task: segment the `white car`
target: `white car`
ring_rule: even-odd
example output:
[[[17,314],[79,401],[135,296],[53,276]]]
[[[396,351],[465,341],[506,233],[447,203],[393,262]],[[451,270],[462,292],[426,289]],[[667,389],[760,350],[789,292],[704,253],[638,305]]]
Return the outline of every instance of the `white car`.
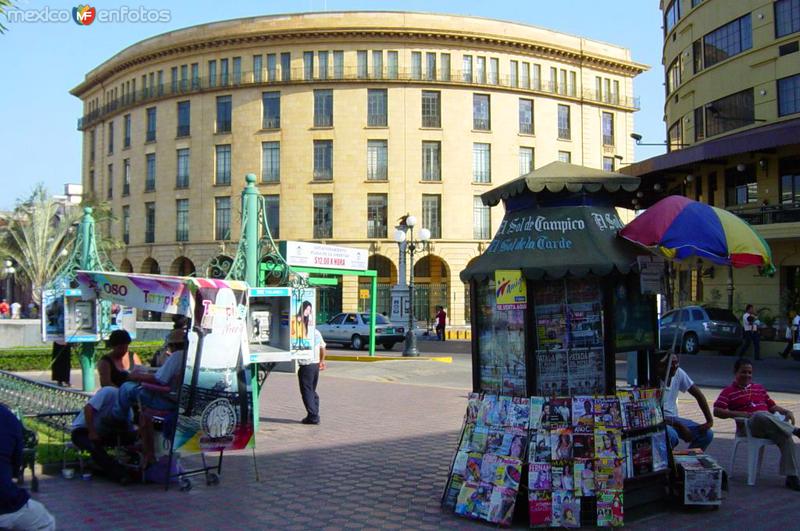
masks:
[[[316,325],[326,343],[335,343],[351,347],[357,351],[368,345],[370,313],[339,313],[324,324]],[[405,337],[405,329],[401,326],[394,326],[384,315],[376,315],[375,344],[381,344],[387,350],[391,350],[396,343],[404,341]]]

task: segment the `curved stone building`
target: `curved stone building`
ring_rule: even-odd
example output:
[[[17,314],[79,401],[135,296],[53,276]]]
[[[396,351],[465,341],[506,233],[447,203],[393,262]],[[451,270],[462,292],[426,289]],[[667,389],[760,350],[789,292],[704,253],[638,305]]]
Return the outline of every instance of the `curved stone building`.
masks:
[[[632,61],[628,49],[518,23],[459,16],[392,12],[329,12],[248,18],[195,26],[150,38],[123,50],[87,74],[71,92],[85,104],[78,127],[83,133],[83,180],[85,192],[110,203],[118,220],[106,229],[128,245],[112,257],[119,269],[183,275],[202,268],[214,258],[233,255],[239,235],[240,197],[246,173],[255,173],[268,208],[271,228],[276,239],[310,241],[369,249],[370,267],[379,271],[379,311],[389,310],[389,287],[398,281],[398,247],[392,238],[397,219],[409,212],[433,233],[432,244],[415,260],[419,319],[430,318],[437,303],[447,307],[452,325],[469,319],[460,271],[484,250],[501,216],[480,204],[480,193],[558,158],[587,166],[613,168],[632,159],[633,112],[637,109],[631,81],[647,67]],[[323,315],[364,306],[356,277],[343,277],[336,288],[322,291],[319,306]]]

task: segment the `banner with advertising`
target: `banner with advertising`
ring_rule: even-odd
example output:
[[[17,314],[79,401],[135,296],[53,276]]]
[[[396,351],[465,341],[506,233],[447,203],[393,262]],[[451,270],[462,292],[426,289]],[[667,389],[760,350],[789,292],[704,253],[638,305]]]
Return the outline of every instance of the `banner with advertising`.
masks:
[[[290,337],[290,350],[295,353],[297,357],[303,357],[303,351],[313,351],[313,343],[314,337],[316,309],[314,307],[316,300],[316,290],[312,288],[292,290],[290,313],[291,324]]]
[[[527,296],[526,283],[520,270],[495,270],[496,310],[525,309],[527,306]]]
[[[85,292],[92,293],[96,291],[100,298],[118,304],[156,312],[189,315],[192,284],[186,278],[157,275],[131,274],[112,272],[79,271],[76,276],[80,288]]]

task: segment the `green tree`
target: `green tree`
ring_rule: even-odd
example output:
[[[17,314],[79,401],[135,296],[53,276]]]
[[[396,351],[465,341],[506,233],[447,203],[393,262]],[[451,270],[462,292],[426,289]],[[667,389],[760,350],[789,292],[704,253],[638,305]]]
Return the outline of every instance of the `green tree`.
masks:
[[[8,13],[9,9],[13,7],[13,3],[9,0],[0,0],[0,14],[8,21]],[[0,34],[5,33],[8,29],[0,22]]]

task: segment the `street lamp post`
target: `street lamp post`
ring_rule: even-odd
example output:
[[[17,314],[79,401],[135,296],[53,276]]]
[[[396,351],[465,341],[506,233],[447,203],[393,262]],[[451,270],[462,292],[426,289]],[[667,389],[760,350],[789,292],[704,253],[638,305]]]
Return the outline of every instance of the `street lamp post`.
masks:
[[[3,264],[4,266],[3,271],[5,278],[6,283],[5,290],[5,297],[11,304],[13,297],[11,292],[12,288],[12,280],[13,276],[16,272],[16,269],[14,268],[12,260],[6,259]]]
[[[426,228],[421,228],[419,232],[419,240],[414,240],[414,227],[417,221],[415,217],[407,214],[401,222],[400,227],[395,231],[394,238],[400,248],[401,257],[407,251],[409,259],[408,263],[409,275],[409,297],[408,328],[404,345],[403,356],[411,357],[420,356],[416,343],[414,309],[414,254],[418,245],[428,242],[431,236],[430,231]],[[402,248],[405,241],[405,249]]]

